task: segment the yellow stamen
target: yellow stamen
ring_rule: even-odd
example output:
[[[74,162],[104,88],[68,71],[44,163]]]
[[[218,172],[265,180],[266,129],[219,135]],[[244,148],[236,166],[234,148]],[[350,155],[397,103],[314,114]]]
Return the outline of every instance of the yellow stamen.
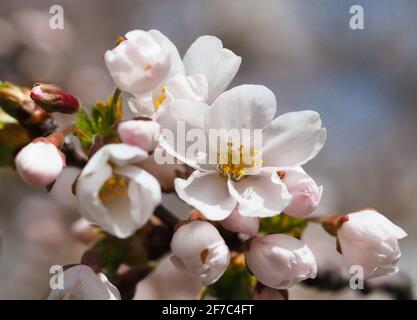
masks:
[[[158,98],[158,99],[155,100],[154,105],[155,103],[155,108],[158,109],[160,108],[162,104],[165,100],[167,98],[166,94],[166,90],[164,86],[161,90],[161,94]]]
[[[127,195],[127,182],[125,177],[121,176],[115,174],[104,183],[100,190],[99,195],[100,198],[103,203],[106,204],[112,199],[114,198],[118,198],[123,197]]]
[[[262,166],[263,162],[262,160],[253,160],[254,155],[258,154],[260,152],[258,150],[254,149],[249,152],[250,156],[250,161],[248,161],[248,154],[245,154],[243,145],[240,145],[237,151],[232,150],[233,143],[228,141],[227,146],[228,148],[226,161],[222,161],[226,159],[222,154],[220,157],[220,163],[218,166],[218,170],[220,174],[227,179],[230,179],[234,181],[238,181],[246,175],[246,170],[251,169]],[[234,156],[238,156],[239,161],[235,161],[238,159]]]

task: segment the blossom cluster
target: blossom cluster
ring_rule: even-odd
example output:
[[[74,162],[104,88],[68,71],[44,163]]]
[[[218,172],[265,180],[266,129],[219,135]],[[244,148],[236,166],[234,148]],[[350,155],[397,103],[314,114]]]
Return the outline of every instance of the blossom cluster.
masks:
[[[83,239],[94,240],[92,227],[100,230],[102,236],[131,241],[139,232],[142,236],[156,217],[155,211],[160,207],[163,191],[175,191],[179,198],[194,208],[188,219],[177,224],[170,243],[171,261],[176,268],[198,279],[206,286],[214,285],[230,269],[243,264],[249,277],[256,280],[258,290],[253,291],[253,299],[273,298],[283,299],[288,297],[285,290],[300,282],[317,276],[317,263],[311,248],[296,235],[278,230],[262,230],[262,221],[281,215],[297,220],[320,221],[326,229],[337,238],[338,249],[348,264],[362,266],[366,279],[396,273],[401,252],[397,241],[407,236],[404,231],[375,210],[369,209],[337,217],[311,219],[321,200],[323,189],[302,167],[320,152],[326,141],[326,132],[318,113],[310,110],[291,112],[277,116],[277,103],[274,93],[263,85],[245,84],[228,89],[241,64],[241,58],[223,45],[215,36],[203,36],[194,41],[182,59],[174,44],[158,30],[135,30],[127,33],[103,58],[117,89],[108,103],[94,106],[90,116],[80,106],[78,100],[54,85],[36,84],[32,90],[31,97],[36,106],[46,112],[77,113],[77,122],[64,131],[56,131],[48,136],[38,137],[22,148],[15,158],[15,166],[22,180],[33,187],[51,187],[66,165],[64,145],[69,145],[85,162],[74,186],[79,211],[86,222],[78,228]],[[64,271],[65,289],[53,289],[50,299],[121,299],[118,290],[96,265],[85,261]],[[211,129],[221,129],[220,145],[208,146],[207,153],[193,147],[195,140],[186,138],[182,144],[167,138],[168,134],[179,136],[177,122],[182,122],[186,131],[197,129],[205,139]],[[243,129],[261,132],[262,143],[255,146],[253,141],[237,138],[230,132]],[[178,160],[178,164],[158,164],[154,158],[167,153]],[[122,114],[120,90],[127,99],[130,116],[126,117]],[[208,158],[215,153],[215,163]],[[234,245],[230,240],[236,241],[241,245]]]

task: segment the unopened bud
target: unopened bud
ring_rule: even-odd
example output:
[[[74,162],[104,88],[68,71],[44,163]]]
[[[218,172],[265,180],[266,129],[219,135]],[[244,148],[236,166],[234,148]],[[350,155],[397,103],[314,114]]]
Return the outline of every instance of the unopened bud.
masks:
[[[84,218],[80,218],[72,224],[71,229],[71,231],[75,239],[87,245],[100,238],[100,234],[99,229],[92,224]]]
[[[345,259],[349,266],[357,265],[362,267],[364,272],[364,277],[368,279],[380,276],[392,274],[398,272],[398,264],[401,254],[398,240],[408,236],[404,230],[393,223],[381,214],[372,209],[367,209],[359,212],[353,213],[347,215],[348,219],[341,225],[337,232],[337,237],[341,251]]]
[[[239,212],[237,207],[226,219],[220,222],[223,228],[232,232],[240,233],[245,234],[252,236],[256,235],[259,229],[259,217],[242,216]]]
[[[16,170],[24,182],[35,187],[40,187],[47,186],[54,182],[60,174],[65,166],[65,158],[55,145],[42,139],[40,139],[25,146],[18,154],[15,159]]]
[[[77,111],[79,107],[79,102],[77,98],[67,93],[57,86],[52,84],[35,84],[31,92],[30,96],[34,102],[45,110],[49,113],[56,112],[71,114]]]
[[[309,278],[315,278],[317,273],[317,266],[315,258],[308,246],[299,240],[290,236],[283,234],[272,234],[264,236],[257,236],[251,239],[248,244],[245,253],[245,260],[249,269],[255,276],[257,280],[266,286],[277,289],[286,289],[297,283]]]
[[[216,228],[211,223],[203,221],[195,220],[179,227],[174,234],[171,244],[171,248],[173,255],[171,258],[172,263],[180,270],[188,273],[200,279],[205,284],[211,284],[217,281],[223,274],[229,265],[230,259],[230,253],[228,248],[220,234]]]
[[[130,121],[125,121],[119,124],[118,131],[120,138],[122,142],[127,144],[136,146],[148,152],[152,151],[156,148],[158,144],[158,140],[161,130],[160,125],[154,121],[148,120],[128,120]]]
[[[323,190],[322,186],[318,186],[314,180],[300,167],[298,167],[284,171],[280,171],[279,174],[282,178],[282,182],[286,185],[288,190],[292,194],[292,199],[289,206],[284,209],[285,214],[295,217],[306,217],[316,210],[320,202]]]

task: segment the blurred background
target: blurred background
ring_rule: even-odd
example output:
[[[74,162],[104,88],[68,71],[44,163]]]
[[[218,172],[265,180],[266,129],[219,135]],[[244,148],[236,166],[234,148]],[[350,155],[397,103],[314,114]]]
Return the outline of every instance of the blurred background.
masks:
[[[68,0],[0,0],[0,80],[31,87],[35,82],[55,83],[79,97],[85,106],[105,97],[114,89],[101,57],[106,50],[113,47],[117,37],[133,29],[159,29],[175,43],[182,55],[199,35],[210,34],[219,37],[226,47],[243,57],[241,68],[232,85],[247,83],[264,84],[276,93],[280,113],[306,109],[318,110],[328,131],[328,141],[319,156],[309,163],[306,169],[324,188],[324,197],[318,213],[349,213],[365,207],[376,208],[408,232],[408,237],[400,242],[403,256],[399,266],[417,290],[417,18],[417,2],[412,0],[347,1],[317,0],[239,0],[163,0],[154,1]],[[3,234],[2,254],[0,258],[0,299],[44,299],[49,291],[49,267],[53,264],[77,263],[86,247],[74,240],[70,231],[71,225],[78,217],[69,185],[78,173],[76,168],[68,168],[50,194],[24,186],[12,169],[0,168],[0,228]],[[164,261],[153,275],[138,285],[136,298],[193,298],[199,290],[198,283],[173,269],[168,261]],[[307,229],[305,240],[316,254],[319,265],[334,266],[345,272],[341,257],[334,249],[334,239],[324,234],[318,226],[312,226]],[[290,298],[390,298],[382,293],[363,296],[350,289],[336,293],[322,292],[299,286],[290,290]],[[49,9],[55,3],[64,7],[64,30],[50,30],[49,25]],[[365,30],[351,30],[349,8],[355,4],[363,5]],[[187,214],[179,206],[178,214]]]

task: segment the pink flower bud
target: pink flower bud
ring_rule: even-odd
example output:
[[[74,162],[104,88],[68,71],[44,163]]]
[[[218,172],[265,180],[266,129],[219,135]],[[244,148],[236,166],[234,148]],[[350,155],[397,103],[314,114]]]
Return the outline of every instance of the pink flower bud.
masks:
[[[406,232],[401,228],[397,226],[381,214],[372,209],[368,209],[346,215],[348,217],[337,232],[337,236],[342,254],[349,266],[362,266],[364,278],[372,278],[380,276],[393,274],[398,271],[398,264],[401,254],[400,248],[397,241],[407,236]]]
[[[99,238],[99,235],[97,230],[96,229],[90,222],[83,218],[80,218],[72,224],[71,229],[71,231],[75,239],[87,245],[91,243],[95,240]]]
[[[279,174],[282,178],[282,180],[287,187],[292,196],[292,200],[289,205],[284,211],[286,215],[297,217],[306,217],[316,210],[320,202],[323,190],[322,186],[318,186],[314,180],[308,175],[305,172],[301,167],[296,167],[296,168],[284,171],[280,171]]]
[[[41,107],[46,111],[50,113],[55,112],[59,112],[69,114],[71,114],[77,111],[79,107],[79,101],[73,96],[65,92],[59,87],[55,85],[51,84],[35,84],[31,92],[30,96],[35,103]]]
[[[245,252],[246,263],[251,272],[256,276],[257,280],[266,286],[277,289],[286,289],[308,278],[315,278],[317,273],[317,265],[313,254],[307,245],[295,238],[284,234],[272,234],[264,236],[256,236],[249,241],[247,250]]]
[[[229,216],[224,220],[220,222],[223,227],[227,230],[238,233],[246,234],[252,236],[256,235],[259,229],[259,217],[242,216],[236,207]]]
[[[230,261],[230,253],[228,248],[220,234],[216,228],[211,223],[197,220],[188,223],[178,228],[173,237],[171,244],[171,248],[173,255],[171,258],[172,263],[180,270],[188,273],[198,278],[205,284],[211,284],[215,282],[221,277],[228,266]]]
[[[23,148],[18,154],[15,159],[15,165],[18,173],[24,182],[35,187],[41,187],[46,186],[55,181],[62,171],[65,166],[65,160],[63,155],[54,144],[41,140],[37,141],[34,141]]]
[[[154,121],[148,120],[131,120],[129,121],[125,121],[119,124],[118,131],[120,138],[123,143],[136,146],[144,150],[149,152],[154,150],[158,144],[158,139],[160,134],[161,128],[159,124]]]

